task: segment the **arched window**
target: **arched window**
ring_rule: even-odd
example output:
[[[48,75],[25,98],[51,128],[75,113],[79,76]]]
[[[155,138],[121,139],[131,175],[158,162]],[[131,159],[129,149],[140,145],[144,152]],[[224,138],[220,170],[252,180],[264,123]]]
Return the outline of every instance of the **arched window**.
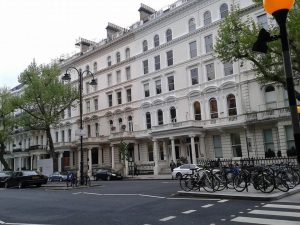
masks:
[[[123,123],[122,118],[120,118],[118,119],[119,125],[119,129],[121,132],[122,128]]]
[[[129,131],[131,131],[132,133],[133,129],[133,125],[132,116],[128,116],[128,127]]]
[[[108,67],[112,65],[111,58],[111,56],[108,56],[107,59],[107,65]]]
[[[163,125],[164,121],[163,123],[163,112],[160,108],[157,112],[158,121],[158,125]]]
[[[211,12],[210,11],[206,11],[204,14],[204,26],[206,26],[212,23]]]
[[[191,18],[188,23],[189,27],[189,32],[192,32],[196,30],[196,28],[195,19],[193,18]]]
[[[170,109],[170,115],[172,124],[173,123],[177,122],[176,113],[176,109],[173,105]]]
[[[97,72],[97,62],[94,62],[93,67],[93,71],[94,73]]]
[[[154,37],[154,47],[158,47],[160,44],[159,39],[159,35],[156,34]]]
[[[148,49],[148,44],[147,40],[144,40],[143,43],[143,52],[147,51]]]
[[[197,120],[201,120],[201,107],[199,102],[197,100],[194,104],[194,119]]]
[[[147,129],[151,129],[151,116],[150,112],[147,112],[146,115],[146,127]]]
[[[225,3],[223,3],[220,7],[220,15],[221,19],[226,17],[228,14],[228,5]]]
[[[265,97],[266,107],[267,109],[271,109],[276,107],[276,95],[274,86],[270,85],[265,88]]]
[[[130,57],[130,50],[131,49],[127,48],[126,47],[125,54],[126,59],[129,59]]]
[[[116,55],[116,61],[118,64],[121,60],[120,52],[117,52]]]
[[[169,28],[166,32],[166,41],[168,42],[172,40],[172,30],[170,29]]]
[[[89,71],[89,65],[86,65],[85,70]]]
[[[210,109],[211,119],[218,118],[218,111],[217,100],[215,98],[211,98],[209,102],[210,106]]]
[[[235,96],[233,94],[229,94],[227,97],[227,102],[228,112],[228,116],[233,116],[237,115],[236,102]]]

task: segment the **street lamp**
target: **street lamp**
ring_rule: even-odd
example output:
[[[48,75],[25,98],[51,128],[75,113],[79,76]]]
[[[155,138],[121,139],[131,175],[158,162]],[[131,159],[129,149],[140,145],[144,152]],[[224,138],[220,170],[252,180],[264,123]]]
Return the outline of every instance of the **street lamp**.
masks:
[[[83,82],[82,77],[83,79],[83,74],[86,73],[89,75],[92,75],[93,78],[89,84],[90,85],[97,85],[97,83],[94,77],[93,73],[88,70],[84,70],[84,71],[79,70],[74,67],[71,67],[67,68],[65,73],[63,77],[62,78],[63,81],[70,81],[71,79],[70,73],[67,72],[73,69],[76,71],[78,75],[79,79],[79,91],[80,97],[79,101],[80,107],[80,148],[80,158],[81,156],[80,163],[80,184],[82,185],[84,184],[83,167],[84,166],[83,159],[83,113],[82,98]]]
[[[290,9],[294,6],[295,0],[264,0],[263,3],[266,12],[272,14],[279,26],[280,30],[280,35],[276,37],[271,37],[267,31],[260,31],[259,36],[257,42],[253,46],[253,50],[259,52],[266,53],[267,49],[265,47],[267,42],[280,38],[281,40],[284,64],[284,68],[286,77],[286,85],[288,96],[293,128],[294,133],[294,137],[297,155],[298,166],[300,167],[300,139],[299,116],[297,113],[297,108],[294,85],[293,76],[288,38],[287,30],[286,25],[287,16]],[[259,47],[264,46],[261,48]]]

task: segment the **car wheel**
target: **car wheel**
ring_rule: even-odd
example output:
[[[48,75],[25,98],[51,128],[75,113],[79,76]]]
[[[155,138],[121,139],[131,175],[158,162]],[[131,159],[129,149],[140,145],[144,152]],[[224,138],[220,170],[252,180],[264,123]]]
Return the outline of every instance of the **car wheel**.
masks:
[[[20,190],[23,186],[22,182],[19,182],[18,185],[18,187]]]
[[[107,181],[110,181],[111,180],[111,176],[107,176]]]
[[[176,175],[176,179],[180,180],[182,178],[182,174],[181,173],[177,173]]]
[[[7,182],[4,183],[4,188],[8,188],[9,186]]]

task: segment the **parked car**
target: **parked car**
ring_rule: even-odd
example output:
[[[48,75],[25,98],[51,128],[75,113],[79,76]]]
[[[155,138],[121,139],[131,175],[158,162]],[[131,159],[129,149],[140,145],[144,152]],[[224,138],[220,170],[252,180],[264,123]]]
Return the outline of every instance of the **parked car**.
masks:
[[[36,171],[16,171],[18,172],[13,172],[11,176],[7,178],[5,182],[4,183],[4,187],[6,188],[11,187],[15,187],[22,188],[26,186],[37,185],[35,186],[39,187],[43,184],[45,184],[47,183],[48,177],[40,174]]]
[[[105,180],[119,180],[123,178],[121,174],[118,172],[111,169],[98,169],[100,170],[96,171],[95,175],[95,179],[98,180],[100,179]]]
[[[183,177],[181,176],[188,174],[192,174],[192,170],[190,169],[195,169],[200,168],[197,165],[193,164],[186,164],[182,165],[178,167],[174,168],[173,172],[172,173],[172,179],[179,179]]]
[[[54,181],[62,182],[67,180],[67,172],[56,172],[52,173],[50,176],[49,174],[48,181],[51,182],[56,182]]]
[[[0,171],[0,186],[3,187],[4,187],[4,184],[7,179],[11,176],[12,176],[13,172],[11,171]]]

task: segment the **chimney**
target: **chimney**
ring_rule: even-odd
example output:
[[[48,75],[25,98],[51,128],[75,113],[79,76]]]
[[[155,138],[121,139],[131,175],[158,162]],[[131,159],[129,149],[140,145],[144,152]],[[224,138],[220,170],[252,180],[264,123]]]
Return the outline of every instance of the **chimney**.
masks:
[[[121,27],[109,22],[106,28],[107,32],[107,38],[108,40],[112,40],[114,35],[118,33],[119,32],[125,31],[125,29]]]
[[[156,12],[154,9],[142,3],[141,4],[141,5],[139,9],[138,10],[140,13],[140,20],[144,22],[147,22],[148,21],[148,17],[152,14]]]
[[[80,53],[82,53],[86,52],[89,48],[90,46],[95,45],[96,45],[96,43],[92,41],[80,37],[78,40],[77,39],[75,45],[80,47]]]

